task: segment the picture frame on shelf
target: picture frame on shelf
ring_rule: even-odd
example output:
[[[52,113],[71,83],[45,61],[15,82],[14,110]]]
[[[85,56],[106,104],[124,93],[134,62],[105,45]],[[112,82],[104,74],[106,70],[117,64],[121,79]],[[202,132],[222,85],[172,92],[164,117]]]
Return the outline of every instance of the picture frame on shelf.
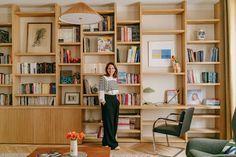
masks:
[[[187,92],[187,103],[190,105],[197,105],[202,104],[202,99],[203,101],[202,94],[202,90],[200,89],[189,89]]]
[[[64,104],[69,105],[79,105],[80,99],[80,93],[78,92],[65,92],[64,100]]]
[[[149,41],[148,44],[148,66],[151,67],[170,67],[171,65],[171,56],[176,56],[175,51],[175,42],[171,40],[169,41]]]
[[[177,89],[178,90],[172,89],[174,90],[166,90],[166,103],[169,104],[178,104],[178,99],[180,91]]]
[[[46,23],[27,23],[27,53],[37,53],[39,52],[44,53],[48,53],[52,52],[52,23],[48,23],[50,22]]]

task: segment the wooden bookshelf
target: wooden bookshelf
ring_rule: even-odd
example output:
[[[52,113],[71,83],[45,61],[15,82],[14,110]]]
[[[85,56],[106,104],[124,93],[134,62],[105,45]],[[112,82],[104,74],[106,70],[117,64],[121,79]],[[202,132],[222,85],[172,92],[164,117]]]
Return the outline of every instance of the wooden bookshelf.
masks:
[[[54,17],[55,16],[55,12],[51,11],[47,12],[24,12],[18,11],[20,12],[16,12],[15,14],[21,17]]]
[[[220,22],[220,19],[189,19],[188,21],[187,19],[187,24],[215,24]]]
[[[176,35],[181,34],[185,32],[185,30],[143,30],[142,34],[145,35]]]
[[[144,15],[171,15],[182,14],[184,11],[184,9],[180,8],[182,9],[163,9],[149,10],[143,10],[142,13]]]

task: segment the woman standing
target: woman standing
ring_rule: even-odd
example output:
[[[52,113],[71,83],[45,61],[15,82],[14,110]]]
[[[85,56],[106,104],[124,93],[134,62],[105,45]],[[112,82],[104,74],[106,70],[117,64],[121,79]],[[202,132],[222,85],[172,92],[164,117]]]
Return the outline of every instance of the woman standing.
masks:
[[[117,68],[114,63],[111,62],[106,65],[105,70],[106,74],[100,78],[99,89],[99,100],[101,105],[102,111],[102,116],[104,131],[104,137],[103,135],[102,145],[111,147],[111,149],[114,149],[119,150],[120,148],[117,141],[116,140],[116,136],[118,123],[119,107],[119,102],[116,96],[118,94],[117,75],[118,71]]]

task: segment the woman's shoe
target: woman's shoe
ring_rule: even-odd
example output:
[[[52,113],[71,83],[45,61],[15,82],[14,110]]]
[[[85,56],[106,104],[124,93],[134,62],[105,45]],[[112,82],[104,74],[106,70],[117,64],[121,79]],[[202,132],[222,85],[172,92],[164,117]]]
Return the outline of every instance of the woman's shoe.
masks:
[[[120,146],[118,146],[114,149],[116,150],[120,150]]]

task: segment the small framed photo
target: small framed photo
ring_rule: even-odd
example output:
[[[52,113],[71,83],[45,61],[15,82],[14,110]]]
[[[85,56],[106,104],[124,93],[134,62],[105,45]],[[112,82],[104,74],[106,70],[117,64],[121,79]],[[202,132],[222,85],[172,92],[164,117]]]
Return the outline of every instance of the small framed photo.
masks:
[[[188,102],[186,102],[190,105],[197,105],[202,104],[202,90],[200,89],[189,89],[187,93],[187,98]]]
[[[73,105],[79,105],[80,99],[80,93],[78,92],[66,92],[65,95],[64,100],[64,104]]]
[[[166,90],[166,103],[169,104],[178,104],[178,100],[179,90]]]
[[[51,52],[52,34],[52,23],[28,23],[27,28],[27,52],[31,53],[36,52],[48,53]]]

